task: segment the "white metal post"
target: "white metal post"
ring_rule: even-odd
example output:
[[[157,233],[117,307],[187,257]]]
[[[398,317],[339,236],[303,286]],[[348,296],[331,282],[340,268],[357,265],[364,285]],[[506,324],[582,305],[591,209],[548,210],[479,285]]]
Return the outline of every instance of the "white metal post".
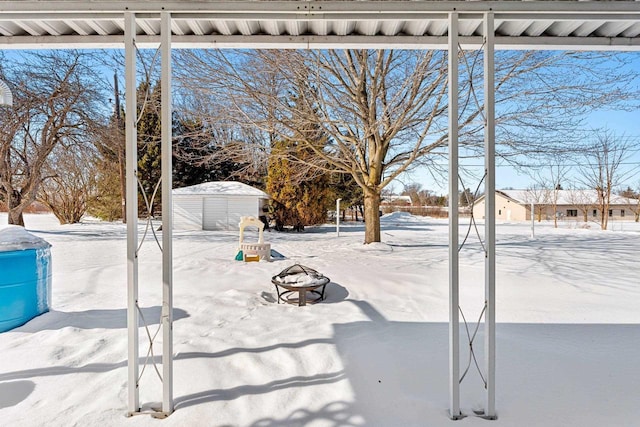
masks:
[[[137,253],[138,239],[137,235],[138,219],[137,172],[137,144],[136,111],[136,50],[135,43],[136,31],[135,14],[129,12],[125,14],[125,27],[124,31],[125,45],[125,55],[126,117],[125,121],[126,137],[126,206],[127,228],[127,280],[128,298],[127,315],[128,337],[128,413],[132,414],[139,411],[139,389],[138,385],[139,365],[139,356],[138,313],[137,309],[138,297],[138,260]]]
[[[484,53],[484,91],[485,102],[484,106],[485,120],[485,168],[486,172],[485,197],[485,242],[486,248],[485,271],[485,302],[486,306],[485,319],[485,365],[486,373],[485,418],[495,419],[495,282],[495,251],[496,247],[495,230],[495,78],[494,55],[495,51],[494,28],[494,13],[486,13],[484,17],[484,34],[485,38]]]
[[[336,227],[337,237],[339,237],[340,231],[340,204],[341,200],[339,197],[336,201]]]
[[[162,180],[162,266],[163,288],[162,316],[163,342],[162,362],[163,366],[163,399],[162,412],[167,415],[173,412],[173,341],[172,326],[173,322],[172,255],[172,128],[171,85],[171,16],[169,12],[161,12],[161,158]]]
[[[531,238],[534,238],[535,236],[535,216],[534,211],[535,213],[535,207],[533,202],[531,202]]]
[[[459,236],[458,199],[458,171],[459,167],[458,150],[458,19],[458,13],[450,13],[449,18],[448,43],[448,82],[449,88],[448,92],[449,102],[448,106],[449,124],[449,221],[449,360],[450,382],[450,418],[455,419],[461,418],[460,407],[460,390],[459,379],[460,375],[459,310],[459,258],[458,254]]]

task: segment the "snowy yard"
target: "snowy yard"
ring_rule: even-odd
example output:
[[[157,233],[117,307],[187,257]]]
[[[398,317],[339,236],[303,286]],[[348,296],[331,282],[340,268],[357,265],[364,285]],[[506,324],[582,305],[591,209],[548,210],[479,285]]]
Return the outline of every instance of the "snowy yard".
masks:
[[[265,233],[265,240],[288,259],[270,262],[246,263],[235,261],[238,235],[231,232],[176,232],[174,238],[174,378],[175,413],[163,421],[144,415],[127,418],[126,242],[125,225],[95,222],[61,226],[49,215],[26,215],[27,229],[53,244],[53,309],[23,326],[0,335],[0,425],[11,426],[349,426],[640,426],[640,261],[640,225],[629,222],[613,224],[613,232],[579,228],[572,222],[561,223],[559,229],[537,224],[535,240],[530,238],[530,224],[497,224],[497,422],[473,417],[473,410],[482,408],[483,396],[479,374],[472,368],[462,384],[461,406],[466,418],[455,423],[448,418],[448,239],[446,220],[393,215],[382,218],[382,243],[363,246],[363,224],[344,224],[337,239],[334,226],[310,228],[304,233]],[[304,307],[276,304],[271,277],[297,261],[330,276],[326,302]],[[482,309],[484,259],[481,247],[472,233],[461,254],[461,304],[467,320],[475,323]],[[140,258],[140,302],[153,334],[157,328],[161,303],[160,254],[155,242],[145,242]],[[146,368],[141,383],[141,402],[146,410],[161,400],[161,386],[153,366]],[[483,337],[480,331],[475,349],[481,354]],[[6,214],[0,214],[0,224],[6,224]],[[147,334],[141,329],[141,343]]]

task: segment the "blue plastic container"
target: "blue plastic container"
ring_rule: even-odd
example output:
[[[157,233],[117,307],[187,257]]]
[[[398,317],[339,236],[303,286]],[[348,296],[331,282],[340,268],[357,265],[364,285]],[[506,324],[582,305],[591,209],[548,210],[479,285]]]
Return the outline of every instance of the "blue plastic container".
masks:
[[[27,232],[22,227],[10,226],[0,230],[0,332],[4,332],[24,324],[35,317],[49,310],[51,299],[51,263],[50,244],[43,240]]]

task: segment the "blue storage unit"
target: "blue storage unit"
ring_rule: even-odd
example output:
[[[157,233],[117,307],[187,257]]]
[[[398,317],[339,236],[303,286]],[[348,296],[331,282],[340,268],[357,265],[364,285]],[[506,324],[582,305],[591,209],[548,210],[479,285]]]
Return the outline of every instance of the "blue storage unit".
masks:
[[[43,240],[25,231],[23,227],[11,226],[0,230],[0,332],[4,332],[24,324],[33,318],[49,310],[51,299],[51,263],[50,244]]]

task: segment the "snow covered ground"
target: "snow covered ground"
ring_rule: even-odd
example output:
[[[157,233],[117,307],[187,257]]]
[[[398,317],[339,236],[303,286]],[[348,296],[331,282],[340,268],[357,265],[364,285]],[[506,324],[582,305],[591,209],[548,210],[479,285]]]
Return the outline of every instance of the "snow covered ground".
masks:
[[[448,419],[448,234],[446,221],[392,214],[382,219],[382,244],[363,245],[363,224],[343,224],[337,239],[334,226],[310,228],[304,233],[265,233],[265,240],[288,259],[250,264],[234,261],[238,235],[230,232],[179,232],[174,235],[174,376],[175,413],[163,421],[143,415],[127,418],[126,241],[124,225],[94,221],[61,227],[50,215],[27,215],[27,229],[53,244],[53,310],[0,337],[0,425],[7,426],[442,426],[640,426],[640,262],[640,227],[634,223],[616,223],[608,233],[564,221],[559,228],[537,224],[535,240],[530,238],[530,224],[499,224],[497,228],[497,422],[474,417],[474,410],[482,409],[483,392],[479,374],[472,367],[462,385],[462,408],[467,417],[454,423]],[[304,307],[276,304],[271,277],[297,261],[330,276],[326,301]],[[461,253],[461,304],[467,320],[475,323],[482,309],[484,260],[481,246],[472,233]],[[157,330],[161,303],[160,254],[155,242],[145,242],[140,255],[140,304],[152,334]],[[152,366],[147,367],[141,381],[141,402],[145,410],[161,402],[161,385]],[[476,351],[482,356],[482,329],[477,338]],[[6,214],[0,214],[0,224],[6,224]],[[159,336],[156,355],[162,350]]]

